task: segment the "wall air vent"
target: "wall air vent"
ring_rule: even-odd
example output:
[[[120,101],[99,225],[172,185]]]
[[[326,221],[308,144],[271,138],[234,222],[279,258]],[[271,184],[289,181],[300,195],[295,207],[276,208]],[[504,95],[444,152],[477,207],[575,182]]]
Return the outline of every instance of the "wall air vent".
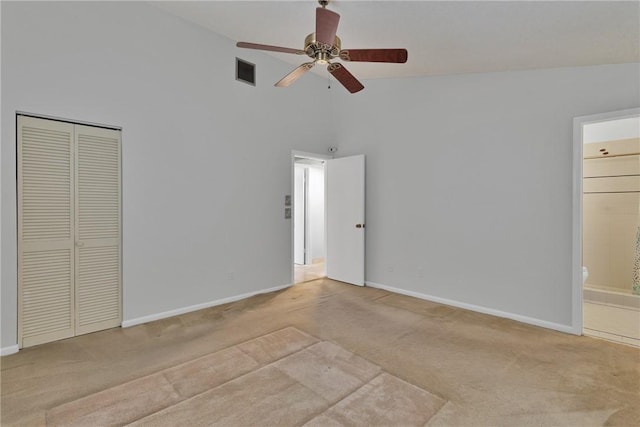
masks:
[[[236,80],[244,82],[251,85],[255,86],[255,64],[250,63],[246,61],[240,59],[236,57]]]

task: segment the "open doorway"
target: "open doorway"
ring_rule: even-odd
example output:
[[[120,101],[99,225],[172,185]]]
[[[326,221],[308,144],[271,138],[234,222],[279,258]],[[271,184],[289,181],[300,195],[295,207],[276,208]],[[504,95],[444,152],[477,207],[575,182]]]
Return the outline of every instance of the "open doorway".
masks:
[[[293,198],[293,275],[294,283],[301,283],[326,277],[325,261],[326,257],[325,228],[326,223],[325,208],[325,159],[305,154],[295,154],[293,160],[293,181],[294,185]]]
[[[293,212],[286,217],[291,219],[291,284],[326,277],[335,280],[359,286],[365,286],[365,155],[355,155],[338,158],[301,152],[293,151],[291,158],[291,200],[285,198],[285,206],[291,206]],[[320,192],[324,197],[321,204],[317,198],[315,203],[311,202],[308,196],[312,193],[304,184],[305,173],[298,172],[298,182],[303,184],[296,187],[296,165],[300,168],[309,170],[308,175],[313,176],[315,167],[324,173],[316,184],[325,184]],[[324,207],[321,218],[315,222],[323,225],[321,234],[313,235],[308,220],[318,213],[318,207]],[[299,226],[297,234],[294,226],[296,216],[307,222],[304,226]],[[314,187],[312,180],[308,180],[309,187]],[[296,267],[299,273],[296,279]],[[296,246],[298,253],[296,257]]]
[[[577,123],[580,139],[580,171],[581,203],[580,240],[582,275],[580,290],[584,334],[640,347],[640,258],[640,111],[625,111],[581,118]]]

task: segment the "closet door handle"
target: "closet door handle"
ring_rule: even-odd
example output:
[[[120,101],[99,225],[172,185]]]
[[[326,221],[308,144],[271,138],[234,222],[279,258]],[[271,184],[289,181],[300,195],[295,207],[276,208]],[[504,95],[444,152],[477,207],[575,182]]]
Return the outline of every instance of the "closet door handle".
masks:
[[[84,247],[84,242],[78,241],[77,243],[76,241],[76,246],[80,248]]]
[[[358,228],[365,228],[365,224],[356,224],[355,227]]]

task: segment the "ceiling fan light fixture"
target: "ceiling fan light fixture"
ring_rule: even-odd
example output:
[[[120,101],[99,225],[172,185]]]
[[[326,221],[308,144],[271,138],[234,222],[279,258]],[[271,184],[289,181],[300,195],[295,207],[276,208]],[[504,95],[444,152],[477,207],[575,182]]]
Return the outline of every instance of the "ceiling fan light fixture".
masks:
[[[311,58],[313,62],[308,62],[301,65],[274,85],[278,87],[284,87],[288,86],[304,74],[316,64],[328,65],[327,69],[351,94],[361,90],[365,87],[341,64],[330,62],[335,58],[349,62],[370,62],[403,63],[407,61],[407,49],[368,49],[342,50],[340,38],[336,34],[340,18],[338,14],[326,9],[329,0],[318,0],[322,7],[316,8],[316,32],[309,34],[305,39],[304,50],[252,43],[242,42],[237,43],[237,47],[287,53],[305,54]]]
[[[323,65],[328,63],[330,58],[329,54],[325,51],[317,51],[316,54],[315,58],[317,63]]]

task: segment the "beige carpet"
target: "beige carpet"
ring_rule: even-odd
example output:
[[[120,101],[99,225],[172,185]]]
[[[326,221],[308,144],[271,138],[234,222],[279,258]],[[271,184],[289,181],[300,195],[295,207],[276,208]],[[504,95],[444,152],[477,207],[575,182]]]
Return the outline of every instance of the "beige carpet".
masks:
[[[446,402],[431,393],[383,371],[380,367],[328,341],[321,341],[293,327],[283,329],[243,343],[52,408],[46,414],[47,425],[58,426],[118,425],[157,426],[191,425],[272,426],[306,425],[311,426],[371,425],[394,426],[424,426]]]
[[[588,337],[575,336],[366,287],[358,287],[322,279],[275,292],[128,328],[117,328],[23,349],[18,354],[0,357],[0,423],[2,427],[45,426],[47,413],[62,416],[61,405],[195,361],[206,364],[206,357],[228,355],[228,360],[216,362],[220,376],[229,371],[224,365],[248,363],[247,374],[300,351],[294,348],[282,357],[265,350],[261,360],[254,351],[251,357],[257,366],[236,351],[241,343],[259,345],[254,339],[292,326],[315,337],[307,346],[323,341],[332,343],[380,367],[383,371],[426,390],[446,402],[428,422],[428,427],[559,427],[640,426],[640,349]],[[180,393],[177,385],[161,387],[148,385],[149,415],[158,411],[151,408],[163,390],[169,396]],[[202,385],[209,390],[242,376]],[[336,410],[359,395],[354,393],[334,405]],[[115,397],[127,401],[128,388],[124,386]],[[336,418],[330,406],[323,414],[332,419]],[[185,374],[183,387],[195,384]],[[264,415],[265,420],[275,408],[270,406]],[[290,402],[278,402],[279,406],[291,406]],[[94,426],[99,423],[86,421],[83,425]],[[122,407],[119,411],[125,415],[129,409]],[[384,411],[384,403],[375,407]],[[281,340],[292,344],[296,339]]]

